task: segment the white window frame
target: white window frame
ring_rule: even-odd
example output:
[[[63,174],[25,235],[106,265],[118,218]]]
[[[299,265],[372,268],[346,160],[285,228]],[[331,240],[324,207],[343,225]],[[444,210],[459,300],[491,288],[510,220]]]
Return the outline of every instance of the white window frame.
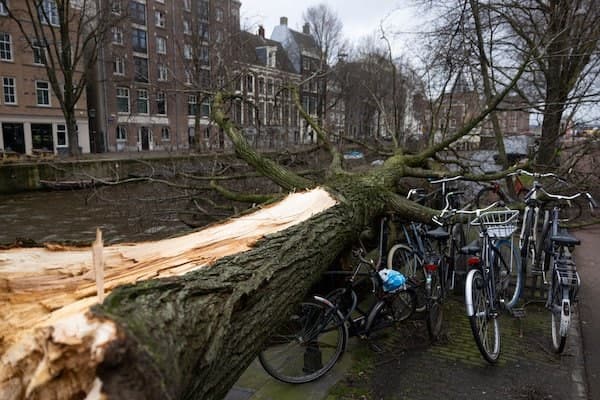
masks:
[[[183,7],[185,11],[191,11],[191,0],[183,0]]]
[[[111,13],[118,15],[121,15],[122,11],[122,1],[120,0],[112,0],[110,1],[111,7]]]
[[[115,75],[124,76],[125,74],[125,61],[124,57],[120,56],[116,56],[113,61],[113,74]]]
[[[47,81],[36,80],[35,82],[36,96],[36,105],[40,107],[51,107],[51,90],[50,83]],[[40,92],[46,92],[46,94],[48,102],[46,103],[41,103],[39,102],[40,98]],[[40,84],[44,84],[48,86],[45,88],[40,88],[39,86]]]
[[[161,10],[155,10],[155,26],[161,28],[165,28],[166,26],[166,14]]]
[[[192,48],[190,44],[184,44],[183,55],[185,60],[191,60],[192,58]]]
[[[4,44],[5,48],[4,53],[8,52],[9,59],[4,56],[0,56],[0,60],[5,61],[13,61],[14,57],[13,56],[12,41],[12,37],[10,33],[6,32],[0,32],[0,35],[7,35],[2,38],[6,40],[1,41]]]
[[[60,24],[58,12],[58,8],[55,0],[42,0],[40,6],[43,10],[43,14],[39,9],[40,15],[40,19],[42,23],[47,24],[54,26],[59,26]]]
[[[190,71],[186,69],[185,72],[185,79],[184,84],[187,85],[192,85],[192,75],[191,71]]]
[[[183,33],[186,35],[191,35],[192,33],[191,28],[191,24],[189,20],[185,19],[183,21]]]
[[[63,148],[68,147],[68,134],[66,126],[66,124],[57,124],[56,127],[56,147],[59,148]],[[64,134],[65,143],[63,144],[59,144],[59,136],[61,133]]]
[[[168,79],[168,69],[167,65],[163,64],[158,64],[157,68],[158,70],[158,75],[157,80],[160,81],[167,81]]]
[[[35,40],[32,41],[33,47],[32,45],[33,59],[33,64],[38,65],[45,65],[46,55],[46,47],[42,45],[44,44],[38,42]],[[38,62],[38,55],[41,61],[42,62]]]
[[[123,30],[121,27],[115,26],[116,27],[112,27],[112,43],[115,44],[122,45],[123,43]]]
[[[126,142],[127,140],[127,127],[123,125],[117,125],[115,134],[116,136],[116,141],[119,142]]]
[[[137,114],[148,115],[150,110],[149,97],[148,90],[146,89],[137,89],[136,92],[136,112]],[[146,107],[146,112],[140,111],[140,104],[143,104],[141,103],[145,103]]]
[[[4,3],[0,2],[0,16],[7,16],[8,14],[8,10],[4,7]],[[6,0],[6,3],[9,4],[9,0]]]
[[[18,104],[17,92],[16,83],[16,79],[13,77],[2,77],[2,99],[4,104],[7,105],[14,105]],[[11,102],[10,101],[6,101],[7,97],[7,89],[9,89],[12,88],[12,93],[8,93],[8,96],[13,98],[15,100]],[[7,84],[7,83],[6,79],[12,81],[12,84]]]
[[[194,111],[198,110],[197,109],[198,105],[197,99],[198,100],[196,95],[188,95],[188,99],[187,104],[188,104],[187,115],[189,116],[193,116],[195,115],[195,111],[194,113],[190,113],[190,107],[192,104],[196,108]]]
[[[129,88],[123,87],[117,87],[116,90],[117,106],[117,110],[119,114],[129,114],[131,110],[130,99],[130,93]],[[127,99],[127,111],[123,111],[119,110],[119,99]]]
[[[168,114],[167,103],[167,97],[165,92],[158,92],[157,91],[156,96],[157,115],[166,115]],[[159,110],[158,103],[161,98],[164,103],[164,113],[160,113]]]
[[[170,141],[170,134],[169,127],[165,126],[161,127],[161,140],[164,141]]]
[[[157,54],[163,54],[163,55],[167,53],[167,42],[166,38],[161,36],[157,36],[156,39],[156,48]]]

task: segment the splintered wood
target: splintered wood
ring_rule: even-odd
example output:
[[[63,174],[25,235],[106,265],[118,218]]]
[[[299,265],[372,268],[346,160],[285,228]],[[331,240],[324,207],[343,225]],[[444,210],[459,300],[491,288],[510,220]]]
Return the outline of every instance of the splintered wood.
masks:
[[[50,360],[58,359],[63,345],[84,346],[99,363],[102,356],[102,347],[114,339],[117,331],[112,322],[96,320],[87,312],[91,306],[108,294],[117,286],[150,279],[181,275],[209,265],[219,258],[248,250],[263,236],[283,230],[335,205],[337,201],[324,189],[315,189],[307,192],[291,194],[281,201],[239,218],[230,219],[202,230],[184,236],[157,241],[103,247],[100,232],[93,247],[78,248],[47,244],[44,248],[16,248],[0,252],[0,399],[23,398],[21,393],[29,394],[59,373],[56,365],[49,367]]]

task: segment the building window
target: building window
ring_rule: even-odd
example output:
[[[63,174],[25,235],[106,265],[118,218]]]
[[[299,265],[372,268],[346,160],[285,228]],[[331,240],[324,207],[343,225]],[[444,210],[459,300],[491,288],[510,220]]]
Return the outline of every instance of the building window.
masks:
[[[170,132],[168,127],[162,127],[161,130],[161,139],[164,141],[169,141],[170,139]]]
[[[191,0],[183,0],[183,6],[185,11],[190,11],[191,9]]]
[[[209,27],[207,23],[200,23],[199,26],[199,30],[201,39],[207,41],[209,40]]]
[[[121,0],[113,0],[110,2],[111,6],[111,12],[115,14],[120,15],[122,12],[122,7]]]
[[[219,8],[216,8],[215,13],[215,18],[217,22],[222,22],[224,17],[224,14],[223,9]]]
[[[55,0],[43,0],[39,6],[38,11],[40,20],[44,23],[49,24],[55,26],[59,26],[59,15],[57,6]]]
[[[50,87],[48,81],[36,81],[36,88],[37,106],[50,106]]]
[[[122,142],[127,140],[127,130],[125,126],[119,125],[116,128],[116,140]]]
[[[45,46],[43,46],[41,42],[36,40],[35,39],[32,43],[33,59],[34,64],[40,65],[44,65],[46,61]]]
[[[130,11],[130,17],[132,22],[141,25],[146,26],[146,5],[135,1],[131,1],[129,9]]]
[[[184,47],[184,58],[189,60],[192,59],[192,49],[191,45],[187,44],[185,44]]]
[[[155,12],[155,24],[157,27],[164,28],[166,25],[166,17],[164,12],[159,10],[158,10],[156,11]]]
[[[113,27],[112,30],[112,43],[114,44],[118,44],[122,45],[123,43],[123,32],[122,28],[118,27]]]
[[[187,70],[185,70],[185,82],[183,82],[187,85],[191,85],[192,83],[192,75],[191,71]]]
[[[166,81],[168,78],[168,69],[166,65],[162,64],[158,64],[158,80],[161,81]]]
[[[144,58],[138,57],[134,57],[134,81],[146,83],[148,82],[148,60]]]
[[[202,0],[196,4],[198,4],[199,11],[199,15],[201,19],[208,20],[209,18],[209,5],[208,0]]]
[[[125,62],[123,57],[115,57],[113,61],[113,73],[116,75],[124,75],[125,73]]]
[[[200,49],[200,59],[202,63],[208,65],[209,63],[209,48],[206,46],[201,46]]]
[[[253,93],[254,91],[254,76],[252,75],[247,75],[246,78],[246,89],[247,93]]]
[[[210,99],[206,98],[202,101],[201,108],[201,116],[204,117],[208,117],[210,116],[211,108]]]
[[[193,95],[189,95],[188,98],[188,114],[189,116],[193,116],[196,115],[197,107],[197,96]]]
[[[189,35],[191,35],[191,28],[190,21],[186,19],[184,19],[183,22],[183,30],[184,34]]]
[[[167,50],[166,38],[158,36],[156,37],[157,53],[160,54],[166,54]]]
[[[223,40],[223,32],[221,30],[217,30],[215,35],[215,39],[217,43],[221,43]]]
[[[272,78],[267,81],[267,95],[272,96],[273,96],[274,92],[274,87]]]
[[[16,83],[15,78],[11,77],[2,77],[3,87],[3,94],[4,104],[17,104],[16,89]]]
[[[303,59],[303,71],[310,71],[310,59],[305,57]]]
[[[57,147],[67,147],[68,145],[68,138],[67,134],[66,125],[62,124],[58,124],[57,127]]]
[[[12,61],[12,57],[11,38],[10,34],[4,32],[0,32],[0,60],[11,61]]]
[[[146,53],[147,51],[147,35],[146,31],[139,29],[133,29],[132,32],[132,42],[133,50],[137,52]]]
[[[148,91],[144,89],[138,89],[137,92],[137,113],[142,114],[148,114],[149,108],[149,106]]]
[[[158,92],[156,95],[156,100],[157,114],[161,115],[165,115],[167,114],[167,110],[166,97],[164,92]]]
[[[130,112],[129,93],[129,88],[118,87],[116,88],[117,98],[117,109],[119,113],[128,113]]]
[[[7,9],[2,1],[0,1],[0,15],[4,16],[8,15],[8,13]],[[8,0],[6,0],[6,1],[8,5]]]

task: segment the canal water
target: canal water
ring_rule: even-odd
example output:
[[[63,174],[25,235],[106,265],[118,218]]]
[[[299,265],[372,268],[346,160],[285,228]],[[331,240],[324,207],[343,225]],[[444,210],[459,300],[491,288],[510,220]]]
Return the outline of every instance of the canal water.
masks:
[[[187,232],[191,229],[180,220],[182,210],[189,205],[185,194],[161,185],[145,183],[102,187],[78,190],[24,192],[10,195],[0,195],[0,244],[9,244],[19,240],[32,240],[38,243],[51,242],[89,242],[94,239],[97,226],[102,229],[105,242],[110,243],[159,239]]]

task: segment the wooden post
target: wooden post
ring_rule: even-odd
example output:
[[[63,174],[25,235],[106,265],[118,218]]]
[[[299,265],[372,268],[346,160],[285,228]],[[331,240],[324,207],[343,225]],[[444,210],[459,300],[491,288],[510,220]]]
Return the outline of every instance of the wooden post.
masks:
[[[96,282],[98,302],[101,303],[103,302],[104,292],[104,270],[103,249],[103,245],[102,234],[101,230],[97,227],[96,234],[96,239],[92,245],[93,262],[93,266],[94,278]]]

